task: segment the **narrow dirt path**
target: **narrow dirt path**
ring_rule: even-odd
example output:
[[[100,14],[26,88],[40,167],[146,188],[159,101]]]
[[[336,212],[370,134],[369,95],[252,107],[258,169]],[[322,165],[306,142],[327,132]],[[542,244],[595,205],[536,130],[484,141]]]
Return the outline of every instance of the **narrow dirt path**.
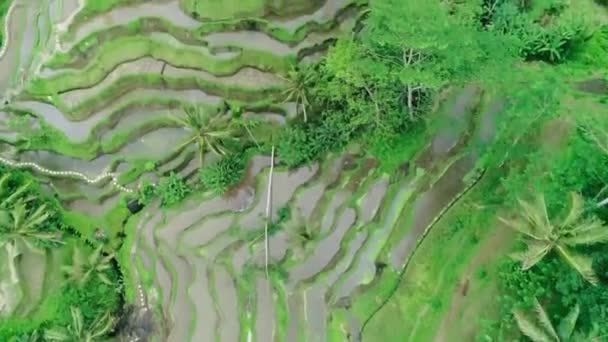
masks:
[[[504,243],[512,240],[513,232],[496,221],[495,224],[496,228],[490,237],[484,240],[476,253],[470,260],[466,269],[460,277],[457,284],[454,284],[454,292],[449,307],[440,324],[434,342],[448,342],[452,341],[454,337],[450,334],[450,327],[454,325],[458,321],[458,315],[465,309],[468,304],[469,300],[462,291],[462,287],[466,286],[469,292],[477,287],[482,280],[476,278],[474,273],[483,266],[490,263],[500,256],[504,255],[504,252],[510,249],[511,243]],[[476,326],[478,320],[474,320],[467,323],[460,331],[468,330],[472,333],[477,329],[471,329]],[[467,337],[474,339],[473,335]]]

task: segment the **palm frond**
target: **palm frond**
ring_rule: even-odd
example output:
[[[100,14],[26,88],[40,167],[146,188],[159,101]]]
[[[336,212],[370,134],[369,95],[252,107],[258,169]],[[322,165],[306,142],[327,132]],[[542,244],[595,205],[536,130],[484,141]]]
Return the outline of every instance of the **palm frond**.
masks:
[[[101,273],[97,273],[98,278],[104,283],[108,285],[112,285],[113,284],[112,282],[106,274],[99,272]]]
[[[570,311],[561,321],[558,328],[558,332],[561,339],[565,341],[570,340],[573,334],[580,312],[580,307],[577,303]]]
[[[225,149],[217,142],[215,141],[211,142],[211,140],[208,144],[208,145],[212,151],[218,155],[225,155],[226,153]]]
[[[105,313],[95,320],[92,324],[89,329],[88,338],[93,339],[98,338],[105,335],[110,332],[113,327],[115,321],[113,317],[111,316],[109,312],[105,312]]]
[[[103,245],[100,244],[89,256],[88,259],[88,263],[91,265],[96,265],[99,261],[101,257],[101,253],[103,248]]]
[[[559,244],[556,247],[558,251],[565,261],[573,267],[583,278],[594,285],[599,285],[599,280],[593,269],[592,264],[592,260],[588,257],[576,253],[569,249],[565,245]]]
[[[83,329],[83,317],[82,313],[80,309],[75,307],[71,307],[70,309],[72,317],[72,328],[76,335],[82,335]]]
[[[7,186],[10,175],[10,173],[6,173],[1,177],[0,178],[0,194],[4,195],[5,190],[8,190],[4,188],[8,187]],[[4,196],[3,197],[4,199]]]
[[[529,224],[529,222],[519,219],[509,219],[502,217],[498,217],[499,221],[506,225],[508,227],[516,231],[533,239],[539,240],[543,239],[541,235],[536,232],[533,226]]]
[[[16,232],[20,231],[23,227],[23,222],[25,221],[26,211],[26,207],[24,202],[20,201],[21,202],[17,203],[11,212],[11,214],[13,222],[13,230]]]
[[[72,339],[66,330],[62,328],[55,328],[53,329],[45,330],[44,337],[47,340],[60,342],[69,341]]]
[[[38,226],[44,222],[49,218],[50,214],[46,205],[44,204],[36,208],[36,210],[28,215],[27,221],[26,225],[32,227]]]
[[[521,333],[529,338],[534,342],[555,342],[547,333],[540,328],[524,314],[520,311],[514,309],[513,315]]]
[[[587,245],[605,242],[608,241],[608,227],[605,226],[602,221],[596,218],[591,218],[577,224],[575,228],[571,230],[567,236],[561,238],[560,241],[570,246],[583,245]]]
[[[543,239],[547,238],[551,235],[554,228],[553,227],[548,217],[544,196],[542,194],[537,196],[536,201],[534,204],[525,201],[520,199],[519,202],[521,207],[523,211],[523,216],[526,221],[528,221],[536,233]]]
[[[564,219],[561,223],[560,228],[566,228],[571,226],[575,224],[581,218],[584,211],[583,205],[584,203],[583,198],[578,194],[574,192],[569,193],[570,199],[570,207],[568,213]]]
[[[16,190],[8,197],[2,202],[3,205],[12,202],[18,198],[25,192],[26,192],[33,183],[33,181],[29,181],[21,186]]]
[[[528,270],[542,260],[551,250],[553,246],[547,241],[529,240],[526,242],[527,246],[527,250],[523,253],[522,262],[522,270]]]
[[[534,310],[537,316],[539,322],[546,332],[551,336],[553,340],[558,341],[560,340],[555,329],[546,312],[542,306],[535,297],[534,300]]]

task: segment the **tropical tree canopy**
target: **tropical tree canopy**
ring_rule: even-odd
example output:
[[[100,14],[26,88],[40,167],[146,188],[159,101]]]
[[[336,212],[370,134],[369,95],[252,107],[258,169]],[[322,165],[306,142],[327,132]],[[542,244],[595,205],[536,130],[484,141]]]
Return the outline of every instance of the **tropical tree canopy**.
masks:
[[[308,121],[307,109],[310,104],[308,97],[309,97],[308,93],[310,88],[312,88],[315,82],[314,75],[310,69],[306,67],[300,68],[293,67],[288,73],[287,78],[285,78],[289,85],[287,89],[283,93],[285,96],[284,102],[294,101],[296,105],[297,114],[302,110],[304,122]]]
[[[0,209],[0,247],[8,243],[12,244],[18,247],[25,246],[30,249],[35,250],[41,245],[48,243],[62,243],[60,236],[57,232],[52,232],[40,230],[40,226],[48,219],[49,214],[45,205],[39,206],[32,212],[27,209],[27,202],[20,199],[11,210],[4,209]]]
[[[191,132],[191,136],[184,141],[179,147],[178,151],[193,143],[196,143],[200,161],[202,167],[205,152],[211,151],[219,155],[224,155],[228,152],[226,144],[231,140],[236,140],[236,130],[234,126],[230,124],[229,117],[222,115],[214,115],[205,110],[201,107],[193,106],[188,106],[183,108],[183,113],[173,117],[175,122]]]
[[[519,310],[514,310],[513,313],[515,320],[522,334],[528,337],[534,342],[553,342],[572,341],[576,325],[580,312],[580,307],[577,303],[570,311],[560,322],[556,329],[542,305],[535,298],[534,303],[534,317],[532,318],[527,314]]]
[[[82,313],[79,308],[71,307],[72,323],[67,327],[54,328],[46,331],[44,335],[45,340],[67,342],[92,342],[101,341],[104,336],[112,330],[115,321],[108,311],[100,316],[88,326],[84,326],[84,321]]]
[[[110,254],[105,256],[102,253],[102,245],[101,245],[95,249],[95,250],[88,258],[83,255],[81,249],[77,247],[74,248],[72,258],[72,265],[63,265],[62,270],[65,272],[69,279],[75,281],[79,286],[83,286],[94,276],[98,277],[103,282],[111,286],[112,282],[106,274],[107,269],[108,270],[112,268],[111,261],[114,257],[114,254]]]
[[[600,243],[608,241],[608,229],[597,217],[584,217],[583,198],[575,193],[570,193],[570,205],[565,214],[560,218],[550,219],[543,195],[539,195],[533,203],[522,200],[519,200],[521,212],[516,219],[499,218],[503,223],[524,235],[527,246],[527,250],[522,253],[518,253],[514,256],[522,262],[522,268],[526,270],[534,266],[550,252],[554,250],[589,282],[596,285],[600,282],[592,267],[592,259],[576,251],[576,247]]]
[[[24,246],[30,249],[35,250],[42,245],[62,243],[60,234],[58,232],[48,231],[41,229],[43,225],[51,215],[50,211],[46,204],[36,205],[35,201],[35,197],[27,195],[33,182],[25,183],[15,189],[11,188],[10,183],[10,173],[6,173],[0,179],[0,247],[10,243],[16,247],[18,251]]]

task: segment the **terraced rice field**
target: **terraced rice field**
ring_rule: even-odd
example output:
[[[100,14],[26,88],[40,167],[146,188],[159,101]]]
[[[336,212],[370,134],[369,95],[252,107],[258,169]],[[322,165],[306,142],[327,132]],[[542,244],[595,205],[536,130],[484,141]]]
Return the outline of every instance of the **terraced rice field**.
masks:
[[[472,141],[486,141],[493,130],[490,111],[479,110],[482,93],[473,86],[457,91],[440,112],[451,124],[436,129],[430,143],[395,175],[384,174],[377,168],[378,162],[354,146],[313,165],[293,170],[284,169],[277,160],[270,195],[268,185],[271,157],[263,155],[253,156],[242,184],[227,196],[195,195],[181,207],[161,211],[155,203],[138,215],[132,251],[133,283],[142,285],[141,304],[152,307],[161,335],[169,341],[314,341],[358,339],[362,325],[374,312],[350,310],[351,303],[367,300],[378,275],[387,268],[400,273],[429,227],[475,181],[475,155],[466,148]],[[294,103],[283,103],[284,76],[293,63],[317,56],[334,37],[351,31],[363,2],[329,0],[290,17],[269,17],[248,22],[239,19],[210,21],[183,10],[189,1],[154,1],[115,5],[103,13],[82,16],[83,3],[73,0],[17,0],[7,21],[7,47],[0,55],[0,125],[2,162],[30,162],[40,166],[35,170],[56,190],[65,206],[98,217],[119,204],[121,194],[135,190],[146,178],[154,181],[161,175],[175,172],[189,178],[199,167],[190,148],[180,152],[175,149],[188,133],[167,118],[186,104],[197,104],[213,110],[227,102],[241,105],[246,116],[259,118],[270,125],[281,125],[294,114]],[[15,118],[27,111],[26,131],[48,125],[55,135],[43,143],[20,144],[15,132]],[[281,208],[290,208],[291,216],[270,232],[267,250],[264,238],[266,198],[270,196],[273,220],[278,221]],[[154,171],[141,166],[152,161]]]
[[[413,252],[415,245],[444,210],[475,182],[463,180],[474,167],[474,154],[463,155],[458,152],[468,138],[441,128],[426,150],[417,157],[416,163],[427,163],[428,169],[445,168],[435,179],[421,169],[399,176],[382,175],[376,168],[376,162],[355,149],[333,156],[320,164],[291,171],[275,169],[272,187],[272,206],[276,221],[279,208],[287,206],[292,210],[291,218],[283,224],[283,228],[269,237],[269,274],[265,274],[264,215],[270,159],[266,156],[254,157],[248,171],[247,180],[233,195],[223,198],[214,197],[193,199],[183,208],[167,212],[154,212],[143,221],[137,245],[141,249],[136,262],[150,272],[149,276],[158,292],[151,291],[165,317],[172,317],[165,330],[171,341],[189,340],[326,341],[331,331],[355,339],[366,316],[352,313],[349,323],[332,321],[334,309],[343,309],[346,303],[357,300],[374,281],[386,258],[395,271],[401,270]],[[468,88],[459,93],[443,113],[465,119],[479,98],[478,90]],[[483,140],[485,131],[479,129],[472,138]]]

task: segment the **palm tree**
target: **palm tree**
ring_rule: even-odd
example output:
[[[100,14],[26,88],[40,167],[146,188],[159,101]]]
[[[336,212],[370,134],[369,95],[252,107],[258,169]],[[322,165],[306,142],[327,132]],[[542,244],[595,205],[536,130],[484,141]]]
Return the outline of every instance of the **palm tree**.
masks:
[[[13,203],[19,198],[22,197],[33,183],[34,182],[30,181],[22,185],[18,189],[14,190],[9,187],[9,183],[11,175],[10,173],[5,173],[0,179],[0,197],[1,199],[0,204],[0,208],[10,208]]]
[[[583,198],[575,193],[570,193],[570,208],[562,219],[553,221],[549,219],[543,194],[539,195],[533,204],[519,199],[522,212],[519,218],[513,219],[499,218],[503,223],[524,235],[526,239],[527,248],[525,252],[516,254],[515,257],[523,262],[522,267],[525,271],[534,266],[547,255],[550,251],[555,250],[563,259],[580,273],[583,278],[595,285],[600,283],[592,267],[592,260],[586,256],[576,252],[572,248],[577,246],[594,244],[608,241],[608,228],[596,217],[584,218]]]
[[[33,332],[29,333],[23,334],[17,337],[13,342],[42,342],[42,336],[38,330],[34,330]]]
[[[220,115],[211,115],[200,107],[190,106],[184,108],[183,114],[174,117],[175,122],[192,132],[191,136],[182,143],[178,149],[180,150],[193,143],[197,144],[201,167],[203,165],[204,153],[210,150],[219,155],[225,155],[227,151],[225,144],[229,140],[236,140],[235,136],[236,132],[233,126],[231,126],[228,117]]]
[[[580,333],[575,336],[574,331],[580,312],[580,308],[578,304],[573,307],[570,311],[561,321],[556,329],[550,320],[545,310],[535,297],[534,302],[534,312],[535,316],[533,320],[525,313],[519,310],[513,310],[513,314],[520,331],[534,342],[553,342],[572,341],[574,336],[580,341],[590,341],[587,339],[579,339]]]
[[[38,250],[37,246],[43,243],[62,243],[59,233],[55,232],[40,231],[40,226],[47,220],[50,215],[45,204],[38,207],[32,212],[27,209],[27,200],[20,199],[12,207],[12,209],[0,208],[0,247],[10,244],[18,248],[23,245],[32,250]]]
[[[304,69],[298,69],[293,67],[283,79],[288,82],[289,86],[283,93],[286,96],[283,102],[295,101],[296,105],[296,112],[299,114],[301,108],[305,122],[307,122],[307,108],[310,104],[308,98],[308,90],[312,85],[314,74],[308,70]]]
[[[109,285],[113,283],[105,273],[108,270],[112,267],[110,262],[114,257],[113,253],[106,256],[102,256],[102,244],[87,258],[83,256],[81,250],[77,247],[74,248],[72,258],[72,264],[62,266],[62,270],[66,273],[69,279],[76,282],[79,286],[83,286],[90,280],[92,276],[96,276],[103,282]]]
[[[29,208],[35,198],[26,194],[33,182],[29,181],[15,189],[11,189],[9,185],[11,174],[6,172],[0,179],[0,247],[10,243],[17,249],[24,245],[33,250],[37,250],[37,246],[41,243],[63,243],[60,239],[60,234],[56,232],[46,232],[40,231],[40,225],[46,221],[50,216],[50,212],[45,204],[38,206],[32,213]]]
[[[71,307],[72,323],[67,327],[56,328],[45,331],[44,338],[51,341],[72,342],[90,342],[101,341],[104,336],[112,330],[115,321],[108,311],[100,316],[86,328],[84,325],[84,320],[80,308]]]
[[[258,119],[250,118],[245,118],[241,117],[232,118],[232,122],[238,127],[240,127],[244,128],[248,135],[257,147],[260,148],[260,144],[259,143],[255,137],[252,130],[259,126],[262,122]]]

